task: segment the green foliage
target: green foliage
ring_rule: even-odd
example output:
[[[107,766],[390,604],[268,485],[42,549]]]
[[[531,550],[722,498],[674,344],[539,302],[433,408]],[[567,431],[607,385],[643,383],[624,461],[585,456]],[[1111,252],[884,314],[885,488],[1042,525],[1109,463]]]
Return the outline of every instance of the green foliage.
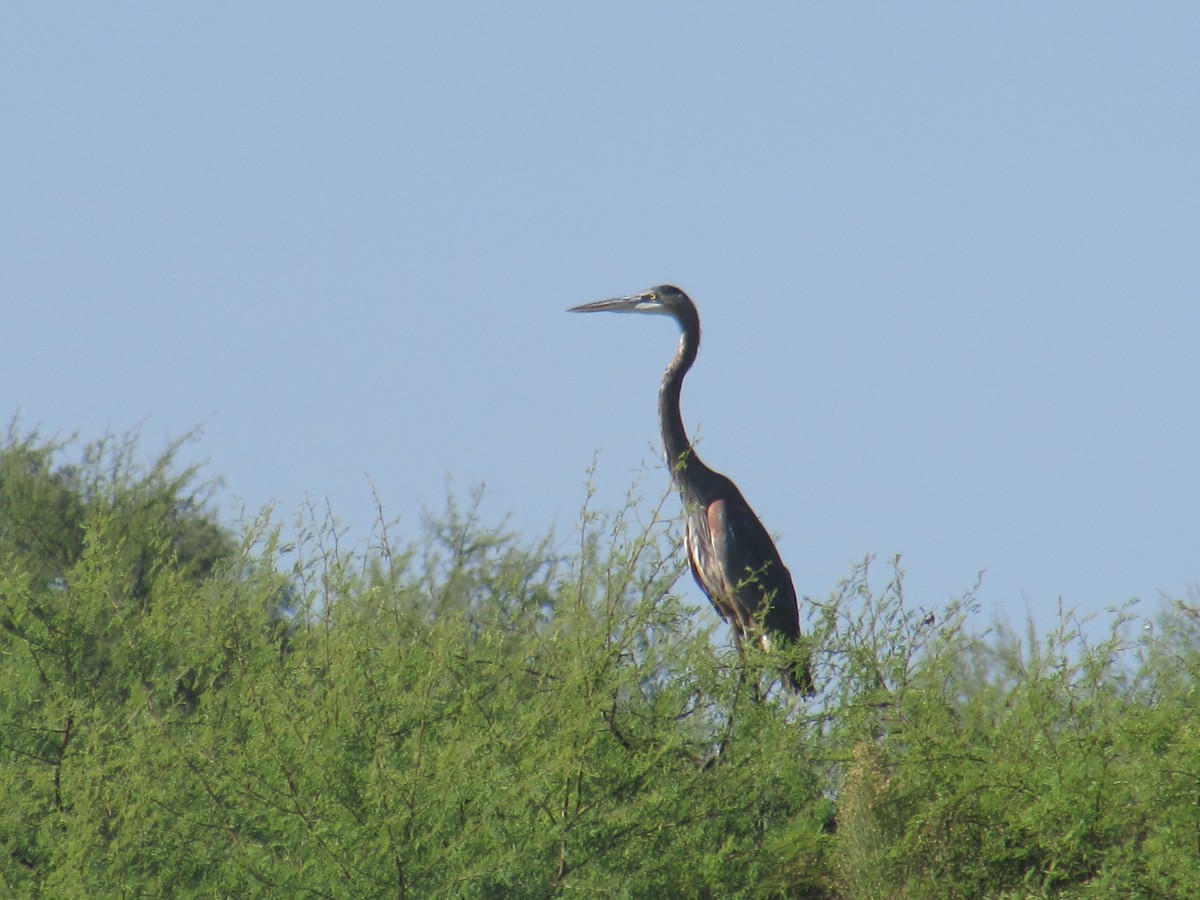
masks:
[[[367,552],[346,550],[338,523],[309,511],[288,533],[266,513],[234,543],[204,512],[188,474],[172,476],[170,457],[141,472],[128,444],[89,450],[78,467],[55,465],[62,448],[13,435],[0,455],[0,891],[7,895],[538,897],[575,893],[620,897],[989,897],[1192,896],[1200,892],[1200,721],[1197,714],[1200,626],[1193,606],[1180,603],[1151,628],[1122,610],[1102,641],[1068,615],[1051,635],[972,631],[973,595],[929,611],[908,604],[897,559],[881,589],[868,560],[825,601],[808,601],[812,652],[821,696],[797,701],[775,686],[782,660],[752,649],[740,658],[710,612],[688,606],[675,588],[682,568],[674,523],[635,499],[618,515],[585,510],[572,539],[531,541],[480,521],[478,494],[426,519],[421,539],[400,544],[381,520]]]
[[[0,454],[0,653],[4,682],[0,695],[0,751],[5,799],[0,824],[6,894],[51,887],[62,874],[54,870],[53,854],[67,849],[76,813],[83,808],[72,780],[86,759],[98,764],[86,770],[90,779],[106,779],[109,765],[138,763],[123,747],[131,717],[136,717],[147,698],[162,705],[189,701],[186,636],[175,628],[223,560],[234,556],[235,542],[205,513],[202,490],[192,488],[195,471],[171,472],[177,443],[145,471],[134,463],[134,441],[106,439],[83,447],[80,462],[59,463],[68,445],[18,433],[14,423]]]
[[[839,874],[849,896],[973,897],[1196,896],[1200,889],[1200,746],[1194,739],[1197,731],[1196,676],[1200,671],[1200,633],[1195,616],[1180,606],[1163,620],[1164,641],[1124,610],[1116,612],[1109,634],[1096,644],[1087,640],[1087,625],[1063,613],[1059,627],[1040,641],[1032,631],[1023,640],[1000,628],[988,643],[963,636],[926,648],[907,686],[889,697],[887,727],[855,747],[842,788],[838,838]]]

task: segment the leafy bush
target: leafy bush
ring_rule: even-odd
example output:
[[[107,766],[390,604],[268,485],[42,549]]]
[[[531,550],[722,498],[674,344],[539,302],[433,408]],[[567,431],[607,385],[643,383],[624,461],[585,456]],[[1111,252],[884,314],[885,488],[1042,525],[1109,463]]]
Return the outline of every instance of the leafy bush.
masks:
[[[344,551],[337,523],[307,514],[290,544],[267,512],[234,540],[206,512],[192,472],[171,476],[171,453],[141,472],[131,443],[89,448],[78,466],[54,466],[64,447],[13,435],[0,455],[0,792],[0,883],[9,895],[547,896],[577,891],[616,897],[767,897],[1188,896],[1200,893],[1200,722],[1196,709],[1198,626],[1192,607],[1180,603],[1152,628],[1123,611],[1098,643],[1067,616],[1050,636],[973,631],[973,594],[934,610],[908,603],[898,559],[881,589],[869,559],[825,600],[807,602],[820,696],[799,701],[772,685],[781,660],[730,649],[713,613],[687,605],[675,588],[681,569],[675,522],[634,502],[615,515],[585,509],[568,549],[552,537],[533,541],[480,521],[477,495],[424,522],[423,538],[399,544],[381,521],[367,552]]]

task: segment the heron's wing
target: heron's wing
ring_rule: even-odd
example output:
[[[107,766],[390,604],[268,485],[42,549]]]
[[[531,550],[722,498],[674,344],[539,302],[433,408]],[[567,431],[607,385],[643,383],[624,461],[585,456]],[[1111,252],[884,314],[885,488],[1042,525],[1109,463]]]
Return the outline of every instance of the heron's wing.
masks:
[[[733,626],[738,637],[744,636],[769,596],[770,604],[762,618],[764,646],[770,647],[770,637],[777,635],[792,640],[800,637],[798,604],[790,573],[784,565],[770,536],[753,511],[734,488],[727,498],[715,500],[688,516],[685,537],[693,575],[724,619]],[[806,657],[784,671],[787,684],[794,693],[812,694],[813,684],[809,661]]]
[[[774,543],[760,521],[745,501],[736,496],[729,501],[719,500],[708,505],[706,519],[710,533],[714,555],[722,570],[728,599],[742,628],[748,627],[752,617],[759,613],[766,596],[771,596],[771,604],[762,623],[768,630],[793,638],[799,633],[797,602],[790,574],[780,558]]]

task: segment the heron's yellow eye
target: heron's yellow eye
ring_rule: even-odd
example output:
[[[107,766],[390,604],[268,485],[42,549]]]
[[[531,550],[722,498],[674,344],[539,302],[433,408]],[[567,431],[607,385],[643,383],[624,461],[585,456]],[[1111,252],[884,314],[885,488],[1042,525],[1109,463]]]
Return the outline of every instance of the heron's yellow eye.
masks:
[[[653,301],[657,299],[655,292],[646,292],[646,293],[642,295],[642,299],[648,301]]]

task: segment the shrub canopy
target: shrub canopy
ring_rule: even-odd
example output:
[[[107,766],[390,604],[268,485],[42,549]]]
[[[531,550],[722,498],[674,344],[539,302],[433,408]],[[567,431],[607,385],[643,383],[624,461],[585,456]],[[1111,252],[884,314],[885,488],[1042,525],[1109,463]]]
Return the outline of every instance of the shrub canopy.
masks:
[[[103,441],[77,449],[13,431],[0,454],[0,876],[5,895],[542,896],[572,893],[617,897],[865,897],[1189,896],[1200,894],[1200,739],[1197,610],[1180,601],[1153,624],[1118,611],[1106,630],[1070,618],[1048,636],[976,629],[972,593],[945,605],[912,604],[896,559],[879,587],[878,567],[866,561],[826,598],[806,601],[820,695],[799,701],[772,683],[782,660],[729,647],[715,615],[682,599],[676,524],[636,503],[613,515],[585,509],[572,538],[530,540],[479,520],[477,495],[425,522],[421,537],[399,544],[381,524],[365,552],[339,550],[335,525],[307,522],[289,544],[269,513],[233,532],[217,523],[193,470],[175,471],[175,448],[139,469],[135,441]]]

